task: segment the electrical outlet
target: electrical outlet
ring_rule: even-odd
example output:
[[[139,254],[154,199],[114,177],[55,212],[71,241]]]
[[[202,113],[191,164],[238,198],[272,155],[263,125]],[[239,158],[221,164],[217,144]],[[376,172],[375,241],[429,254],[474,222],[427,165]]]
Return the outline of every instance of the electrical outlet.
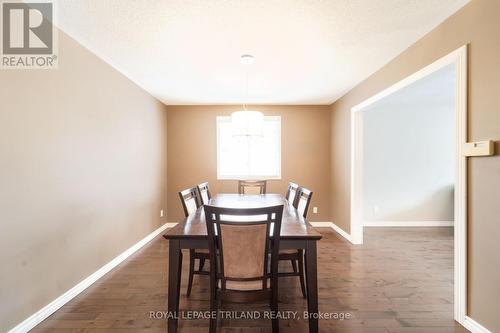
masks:
[[[318,213],[318,207],[313,207],[313,213],[316,214]]]
[[[162,210],[164,209],[160,210],[160,217],[164,217],[164,210]]]

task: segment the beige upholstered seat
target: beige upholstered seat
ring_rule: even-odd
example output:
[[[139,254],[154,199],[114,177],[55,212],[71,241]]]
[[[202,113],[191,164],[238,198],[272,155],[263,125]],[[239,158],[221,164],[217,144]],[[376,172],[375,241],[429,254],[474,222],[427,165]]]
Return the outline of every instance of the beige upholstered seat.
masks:
[[[262,290],[263,285],[262,281],[227,281],[226,284],[226,289],[230,290],[243,291]],[[267,285],[269,288],[270,284],[270,279],[268,279]],[[219,288],[221,288],[221,281],[219,281]]]
[[[204,205],[210,253],[210,283],[211,287],[210,296],[210,312],[218,313],[219,303],[223,301],[244,302],[267,299],[270,303],[272,312],[278,312],[278,263],[281,223],[284,205],[280,205],[272,207],[239,209],[235,208],[224,208]],[[216,332],[217,317],[210,320],[210,332]],[[273,332],[279,332],[278,318],[273,318],[272,322]]]
[[[266,194],[267,181],[263,180],[241,180],[239,181],[238,182],[238,193],[241,194]]]
[[[220,224],[222,252],[224,253],[223,258],[224,272],[227,277],[236,278],[252,278],[262,276],[265,270],[264,267],[266,242],[267,236],[266,232],[267,224],[262,224],[250,225],[246,226],[240,225]]]
[[[278,253],[282,254],[280,253],[289,254],[293,254],[297,253],[297,249],[285,249],[283,250],[279,250],[281,251]]]

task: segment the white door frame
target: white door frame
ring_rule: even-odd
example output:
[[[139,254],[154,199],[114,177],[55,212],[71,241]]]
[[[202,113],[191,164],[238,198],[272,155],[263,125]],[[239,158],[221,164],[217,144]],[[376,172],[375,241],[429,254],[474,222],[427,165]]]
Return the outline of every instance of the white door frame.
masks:
[[[454,64],[456,72],[456,99],[455,103],[456,125],[455,150],[456,150],[455,165],[456,171],[454,205],[455,226],[454,233],[454,318],[461,324],[466,320],[467,250],[467,225],[466,221],[467,205],[467,172],[466,157],[461,153],[462,147],[467,139],[467,44],[458,49],[364,101],[351,109],[351,214],[350,237],[353,244],[363,244],[363,236],[362,198],[363,194],[362,181],[362,116],[359,111],[389,95],[421,79],[450,64]]]

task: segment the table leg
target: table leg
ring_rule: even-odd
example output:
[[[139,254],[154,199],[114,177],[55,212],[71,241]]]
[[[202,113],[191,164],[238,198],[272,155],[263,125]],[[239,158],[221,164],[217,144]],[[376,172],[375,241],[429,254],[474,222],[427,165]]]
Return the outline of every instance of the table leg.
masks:
[[[318,326],[318,321],[317,317],[318,313],[318,297],[317,274],[317,256],[316,241],[311,240],[307,241],[306,248],[306,270],[307,292],[307,299],[309,316],[309,333],[317,333],[319,329]],[[310,318],[312,314],[313,318]]]
[[[176,333],[177,331],[179,310],[180,290],[181,282],[182,260],[182,253],[180,248],[180,244],[179,240],[171,239],[169,241],[169,266],[168,289],[168,310],[170,314],[175,314],[175,316],[171,316],[168,320],[168,333]]]

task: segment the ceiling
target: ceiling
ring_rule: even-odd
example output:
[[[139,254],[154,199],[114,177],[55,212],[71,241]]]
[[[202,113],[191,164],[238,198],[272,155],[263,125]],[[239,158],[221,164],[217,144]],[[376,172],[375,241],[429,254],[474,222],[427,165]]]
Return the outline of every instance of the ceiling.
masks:
[[[58,26],[84,46],[166,104],[330,104],[392,59],[468,2],[468,0],[292,0],[287,1],[269,0],[236,1],[222,0],[171,0],[167,1],[151,0],[66,0],[58,2]],[[254,65],[244,66],[239,63],[241,54],[252,54],[255,58]],[[248,74],[248,93],[245,87]]]

